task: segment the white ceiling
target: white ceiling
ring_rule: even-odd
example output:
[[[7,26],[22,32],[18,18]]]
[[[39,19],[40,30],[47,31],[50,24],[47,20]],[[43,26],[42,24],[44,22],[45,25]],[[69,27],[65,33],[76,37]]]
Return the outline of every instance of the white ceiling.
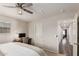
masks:
[[[0,6],[0,15],[2,15],[10,17],[17,19],[28,21],[32,21],[33,20],[45,18],[49,17],[53,16],[52,17],[66,12],[67,13],[74,13],[78,11],[79,11],[79,4],[75,3],[75,4],[72,3],[68,4],[64,3],[66,4],[62,3],[33,3],[33,7],[32,5],[31,9],[34,13],[35,14],[30,14],[26,12],[22,11],[24,13],[22,15],[18,15],[17,12],[17,8],[9,8],[1,6],[5,4],[4,3],[1,3]],[[11,2],[9,5],[13,5]],[[8,3],[7,2],[7,4],[8,4]]]

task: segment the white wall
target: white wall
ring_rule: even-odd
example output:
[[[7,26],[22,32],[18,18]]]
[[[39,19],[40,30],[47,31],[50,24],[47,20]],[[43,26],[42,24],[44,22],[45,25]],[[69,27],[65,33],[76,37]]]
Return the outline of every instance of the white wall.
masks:
[[[30,24],[29,22],[29,36],[32,37],[35,44],[37,46],[45,48],[51,51],[58,52],[58,41],[56,37],[57,33],[58,21],[61,20],[73,20],[74,16],[74,14],[72,13],[65,13],[54,17],[50,17],[46,19],[42,19],[34,21],[33,20]]]
[[[23,33],[28,33],[28,23],[23,21],[19,21],[8,17],[0,16],[0,22],[6,22],[11,23],[11,32],[9,33],[0,33],[0,43],[10,42],[11,41],[15,39],[16,38],[17,38],[18,33],[25,32]]]

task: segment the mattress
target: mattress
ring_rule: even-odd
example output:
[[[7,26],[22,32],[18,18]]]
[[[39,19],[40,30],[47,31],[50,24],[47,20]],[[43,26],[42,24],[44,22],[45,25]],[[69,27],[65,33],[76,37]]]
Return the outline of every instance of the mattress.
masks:
[[[43,51],[44,50],[35,46],[30,45],[23,43],[16,42],[12,42],[10,43],[0,44],[0,56],[46,56],[47,54]]]

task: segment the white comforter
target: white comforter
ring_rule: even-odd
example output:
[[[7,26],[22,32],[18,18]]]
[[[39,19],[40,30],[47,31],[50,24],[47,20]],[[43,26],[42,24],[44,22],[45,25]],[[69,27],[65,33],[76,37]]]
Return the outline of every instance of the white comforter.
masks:
[[[41,53],[41,54],[46,55],[44,52],[44,51],[41,50],[41,49],[31,46],[31,48],[28,47],[31,45],[26,45],[25,43],[23,47],[23,44],[19,43],[20,44],[16,43],[8,43],[6,44],[1,44],[0,47],[0,55],[9,56],[40,56],[40,51]],[[25,46],[26,46],[26,47],[25,48]],[[34,50],[35,49],[37,50]],[[38,50],[39,50],[39,51],[38,52]]]

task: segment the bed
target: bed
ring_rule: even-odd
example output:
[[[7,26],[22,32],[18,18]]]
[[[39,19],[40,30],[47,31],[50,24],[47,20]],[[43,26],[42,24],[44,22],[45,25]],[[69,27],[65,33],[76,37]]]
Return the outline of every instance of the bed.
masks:
[[[46,51],[42,51],[44,50],[35,46],[29,45],[24,43],[14,42],[9,42],[11,43],[0,44],[0,56],[45,56],[48,55],[44,52]]]

